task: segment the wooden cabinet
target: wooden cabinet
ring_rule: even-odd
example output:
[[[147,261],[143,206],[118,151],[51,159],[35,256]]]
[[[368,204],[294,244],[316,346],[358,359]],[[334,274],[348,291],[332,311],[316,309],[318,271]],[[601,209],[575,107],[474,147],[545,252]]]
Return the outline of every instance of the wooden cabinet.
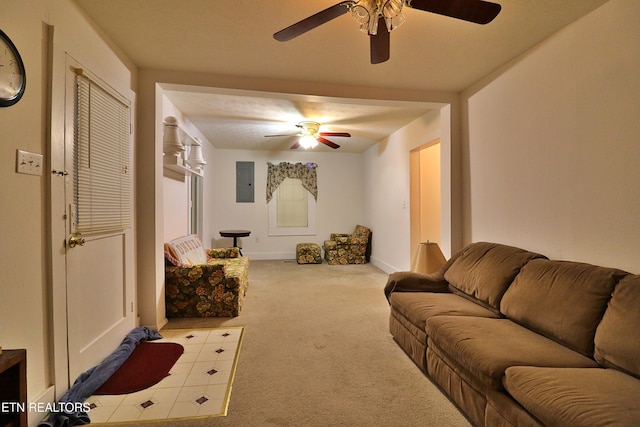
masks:
[[[22,349],[18,350],[3,350],[0,357],[0,427],[27,427],[27,394],[26,371],[26,350]]]

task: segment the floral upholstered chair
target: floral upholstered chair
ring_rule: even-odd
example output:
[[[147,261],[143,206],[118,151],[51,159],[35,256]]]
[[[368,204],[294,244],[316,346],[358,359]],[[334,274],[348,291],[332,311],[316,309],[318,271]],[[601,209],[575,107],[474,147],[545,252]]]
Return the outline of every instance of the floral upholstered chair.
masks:
[[[249,259],[240,255],[239,248],[204,249],[199,238],[196,234],[173,240],[165,245],[165,291],[166,313],[168,318],[181,317],[234,317],[239,315],[248,285],[248,273]]]
[[[366,227],[361,225],[357,225],[352,234],[346,234],[332,233],[329,240],[324,241],[325,258],[329,265],[348,264],[363,264],[369,261],[371,249],[371,230]]]

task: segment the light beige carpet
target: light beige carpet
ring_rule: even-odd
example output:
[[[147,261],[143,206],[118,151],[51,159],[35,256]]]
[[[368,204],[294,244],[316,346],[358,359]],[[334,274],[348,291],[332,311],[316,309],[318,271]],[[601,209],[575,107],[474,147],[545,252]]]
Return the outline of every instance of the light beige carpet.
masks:
[[[387,330],[389,310],[383,291],[388,275],[370,264],[341,266],[317,265],[299,265],[294,262],[252,260],[249,269],[249,287],[240,316],[235,318],[171,319],[167,328],[176,329],[184,328],[246,326],[227,416],[223,417],[147,424],[155,427],[182,426],[188,427],[217,426],[430,426],[447,427],[470,426],[453,405],[419,370],[396,344]]]

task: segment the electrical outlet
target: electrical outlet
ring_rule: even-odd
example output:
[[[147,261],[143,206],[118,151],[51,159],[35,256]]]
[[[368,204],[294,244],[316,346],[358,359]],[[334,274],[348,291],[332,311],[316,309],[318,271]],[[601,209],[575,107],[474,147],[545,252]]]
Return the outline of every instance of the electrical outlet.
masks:
[[[17,150],[16,165],[16,172],[19,173],[42,176],[43,164],[43,155],[41,154],[32,153],[21,150]]]

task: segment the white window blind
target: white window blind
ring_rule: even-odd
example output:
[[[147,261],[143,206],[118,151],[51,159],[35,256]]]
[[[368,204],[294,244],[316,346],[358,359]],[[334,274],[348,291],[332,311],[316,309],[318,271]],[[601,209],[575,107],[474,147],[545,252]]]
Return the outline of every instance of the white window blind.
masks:
[[[277,203],[277,227],[308,227],[308,204],[307,197],[308,191],[303,187],[300,179],[292,178],[285,178],[278,188]]]
[[[76,82],[76,117],[74,155],[74,166],[75,232],[80,233],[106,232],[125,229],[131,226],[132,194],[132,184],[130,166],[130,110],[128,102],[110,89],[106,89],[84,74],[77,73]]]

